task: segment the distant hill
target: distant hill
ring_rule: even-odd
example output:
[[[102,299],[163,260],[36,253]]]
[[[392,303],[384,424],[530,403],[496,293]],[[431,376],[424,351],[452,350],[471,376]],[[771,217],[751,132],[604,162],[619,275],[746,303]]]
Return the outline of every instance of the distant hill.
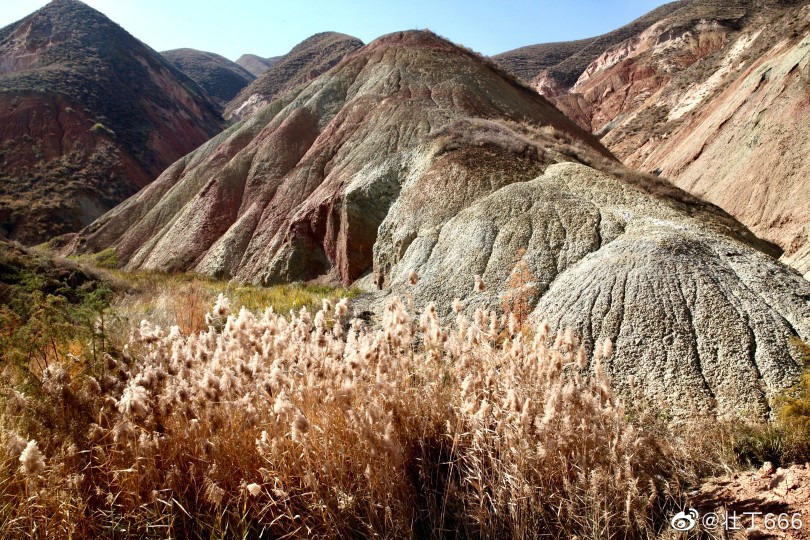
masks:
[[[542,71],[553,67],[570,58],[575,54],[585,48],[597,38],[591,38],[574,41],[548,43],[526,46],[492,57],[508,71],[519,78],[527,82],[531,81]]]
[[[539,89],[543,88],[546,95],[561,93],[573,86],[590,63],[609,48],[642,31],[677,9],[681,2],[671,2],[618,29],[596,37],[575,41],[551,43],[526,46],[496,55],[493,58],[511,73]]]
[[[222,129],[217,108],[195,82],[101,13],[76,0],[56,0],[31,15],[0,30],[0,234],[30,244],[81,228],[150,182],[169,164],[198,146]]]
[[[277,61],[282,57],[280,56],[265,58],[252,54],[244,54],[238,58],[235,63],[239,65],[256,77],[258,77],[266,71]]]
[[[161,54],[203,88],[216,103],[223,107],[243,89],[256,78],[252,73],[236,63],[216,54],[188,48],[183,48],[162,52]]]
[[[297,45],[287,54],[280,58],[252,83],[238,94],[227,106],[224,114],[226,118],[236,117],[240,118],[251,114],[282,93],[323,73],[335,65],[345,56],[363,46],[362,40],[347,35],[333,32],[324,32],[312,36]]]

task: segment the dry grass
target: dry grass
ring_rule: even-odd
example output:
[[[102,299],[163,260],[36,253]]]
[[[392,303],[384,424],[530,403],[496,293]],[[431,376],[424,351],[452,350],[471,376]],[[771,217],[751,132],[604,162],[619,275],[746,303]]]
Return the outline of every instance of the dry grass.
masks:
[[[113,306],[116,313],[129,327],[136,325],[144,318],[165,328],[176,324],[184,334],[207,330],[205,315],[221,293],[229,297],[236,311],[243,307],[252,311],[261,311],[270,306],[278,313],[298,312],[303,306],[314,312],[321,304],[323,297],[333,302],[343,297],[351,298],[360,292],[355,289],[298,283],[265,287],[219,280],[201,275],[186,273],[171,274],[152,272],[134,272],[113,271],[107,273],[109,279],[127,284],[131,293],[120,297]]]
[[[125,346],[126,354],[76,374],[57,365],[50,366],[38,394],[7,393],[2,423],[5,457],[0,464],[0,531],[5,536],[210,538],[261,537],[453,536],[530,538],[545,530],[551,537],[654,537],[691,473],[681,452],[659,431],[646,431],[631,423],[600,367],[601,357],[587,358],[570,332],[552,335],[543,323],[525,332],[515,330],[503,319],[479,311],[471,322],[460,315],[453,324],[443,325],[430,305],[417,319],[397,300],[389,306],[378,329],[347,321],[347,302],[326,302],[314,316],[308,309],[286,317],[269,309],[258,315],[244,308],[232,314],[227,299],[220,296],[202,331],[187,332],[143,322]],[[192,280],[190,294],[201,294]],[[5,389],[15,385],[6,375]]]
[[[520,328],[524,328],[527,322],[540,291],[537,282],[537,278],[531,271],[525,257],[526,249],[521,249],[518,253],[513,269],[506,283],[506,289],[501,298],[501,307],[503,312],[511,314],[514,318],[514,323]]]
[[[450,122],[431,133],[431,139],[442,139],[442,144],[437,153],[441,154],[469,146],[487,146],[501,149],[512,155],[539,162],[546,161],[542,142],[520,130],[517,124],[476,118],[465,118]]]
[[[384,313],[379,327],[349,320],[347,302],[335,298],[353,291],[298,285],[264,289],[185,275],[105,273],[123,284],[112,304],[73,305],[49,327],[59,349],[85,340],[92,344],[51,356],[35,370],[5,345],[25,350],[25,338],[4,342],[0,380],[0,538],[94,538],[463,537],[640,538],[669,537],[668,519],[685,504],[684,494],[705,475],[771,460],[783,463],[807,446],[807,432],[781,424],[763,425],[695,419],[675,426],[662,410],[634,396],[626,409],[599,366],[602,358],[612,356],[612,344],[604,343],[588,358],[571,332],[556,332],[521,315],[534,278],[518,257],[502,315],[478,311],[470,321],[456,311],[455,320],[441,322],[430,304],[417,314],[395,300]],[[792,420],[807,420],[802,403],[793,401]],[[809,393],[799,385],[793,399],[804,400]],[[271,303],[276,309],[255,309]]]

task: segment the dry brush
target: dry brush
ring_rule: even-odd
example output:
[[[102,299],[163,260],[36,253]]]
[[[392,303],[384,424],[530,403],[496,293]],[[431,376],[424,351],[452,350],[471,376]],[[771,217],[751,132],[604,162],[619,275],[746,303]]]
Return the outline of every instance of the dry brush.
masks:
[[[589,358],[570,331],[553,333],[545,323],[519,324],[516,318],[477,311],[471,321],[457,311],[454,321],[441,322],[433,305],[414,315],[399,299],[390,304],[375,328],[348,318],[348,301],[328,302],[314,315],[305,309],[285,316],[268,309],[259,315],[245,309],[231,314],[228,298],[221,297],[207,318],[207,329],[193,334],[141,322],[118,359],[108,356],[99,368],[75,373],[61,365],[50,365],[36,399],[7,385],[2,425],[6,456],[0,465],[0,530],[4,536],[143,537],[270,537],[443,536],[528,538],[537,536],[648,537],[658,533],[665,515],[680,496],[686,473],[668,440],[631,422],[599,364],[603,356],[612,354],[609,341]]]

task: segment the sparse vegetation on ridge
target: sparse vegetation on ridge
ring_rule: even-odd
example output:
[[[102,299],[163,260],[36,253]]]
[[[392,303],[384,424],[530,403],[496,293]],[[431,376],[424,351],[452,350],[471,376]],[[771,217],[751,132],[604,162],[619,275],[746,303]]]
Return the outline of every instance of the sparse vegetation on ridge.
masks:
[[[186,48],[161,52],[161,55],[193,80],[209,94],[220,106],[224,106],[246,86],[255,80],[255,76],[243,67],[219,55],[213,53]]]
[[[139,42],[113,22],[83,3],[71,0],[60,0],[29,16],[31,27],[30,40],[41,40],[36,45],[45,46],[52,32],[66,33],[69,37],[54,41],[53,46],[45,47],[32,69],[0,76],[0,91],[5,99],[25,94],[33,89],[49,95],[65,95],[99,116],[99,122],[113,130],[124,147],[148,153],[147,166],[151,171],[155,168],[147,140],[154,121],[148,116],[147,111],[133,105],[146,100],[168,108],[176,106],[149,76],[149,70],[164,70],[181,83],[190,96],[200,99],[200,105],[210,106],[209,102],[203,100],[200,89],[189,77]],[[0,29],[0,45],[8,45],[17,29],[17,22]],[[215,111],[206,111],[207,131],[215,134]],[[131,50],[136,42],[138,49]]]

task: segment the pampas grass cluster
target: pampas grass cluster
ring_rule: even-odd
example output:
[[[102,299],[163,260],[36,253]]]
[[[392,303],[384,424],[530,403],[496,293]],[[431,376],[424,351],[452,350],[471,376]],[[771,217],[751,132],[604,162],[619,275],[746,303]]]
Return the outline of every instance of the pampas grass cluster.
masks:
[[[206,318],[207,330],[192,333],[142,322],[133,332],[121,359],[108,356],[95,372],[53,368],[37,400],[11,393],[2,422],[3,459],[0,463],[0,533],[5,537],[106,537],[169,538],[253,537],[537,537],[647,537],[655,534],[671,504],[678,499],[681,479],[675,448],[630,422],[601,367],[602,357],[612,355],[612,344],[606,343],[590,358],[571,332],[552,332],[547,324],[517,325],[512,317],[477,311],[469,321],[454,302],[454,321],[441,321],[433,304],[414,314],[398,299],[389,304],[378,327],[347,319],[348,301],[327,302],[314,314],[305,309],[283,316],[269,309],[259,314],[243,309],[234,314],[226,297],[220,297]]]

